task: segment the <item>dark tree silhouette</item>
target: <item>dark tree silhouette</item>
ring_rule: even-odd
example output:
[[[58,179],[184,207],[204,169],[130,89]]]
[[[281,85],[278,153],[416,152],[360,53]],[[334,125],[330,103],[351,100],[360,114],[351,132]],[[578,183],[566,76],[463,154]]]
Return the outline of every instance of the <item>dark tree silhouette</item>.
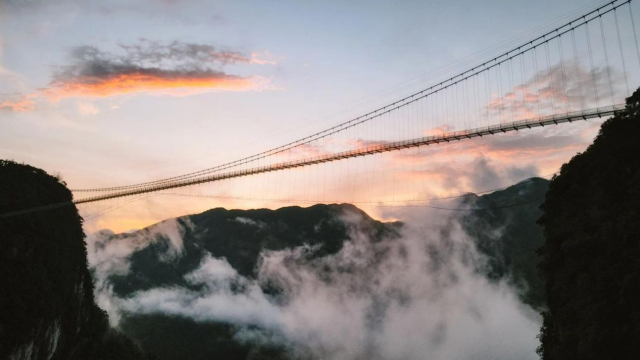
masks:
[[[75,359],[80,360],[143,359],[147,358],[132,341],[109,326],[107,315],[94,302],[92,281],[88,268],[82,221],[75,206],[69,205],[59,208],[0,219],[0,359],[17,358],[64,360]],[[55,203],[70,202],[73,197],[63,181],[39,169],[10,161],[0,160],[0,213],[39,207]]]
[[[597,359],[640,359],[640,139],[640,89],[627,99],[626,110],[603,123],[599,134],[591,146],[562,167],[560,174],[552,180],[542,208],[543,214],[540,220],[546,240],[540,251],[542,258],[540,269],[546,283],[548,310],[543,313],[544,321],[540,336],[541,343],[538,352],[544,360]]]

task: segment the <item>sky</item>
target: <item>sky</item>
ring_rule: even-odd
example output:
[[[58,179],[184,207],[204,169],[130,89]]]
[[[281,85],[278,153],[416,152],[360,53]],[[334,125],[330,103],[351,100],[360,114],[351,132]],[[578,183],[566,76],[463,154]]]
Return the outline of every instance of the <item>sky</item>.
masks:
[[[27,163],[61,176],[71,188],[119,186],[165,178],[203,169],[267,150],[345,121],[419,90],[503,50],[604,1],[542,0],[316,1],[276,1],[122,0],[88,1],[0,0],[0,158]],[[353,160],[343,165],[328,165],[306,173],[272,174],[226,184],[210,184],[170,195],[153,197],[126,204],[127,199],[81,208],[83,215],[105,212],[99,216],[86,216],[87,231],[109,228],[117,232],[147,226],[164,219],[221,206],[237,208],[278,207],[291,203],[354,202],[376,217],[385,218],[385,212],[371,203],[449,195],[502,187],[530,177],[549,175],[590,143],[598,130],[599,120],[575,125],[547,128],[436,147]],[[332,180],[326,175],[338,167],[340,175]],[[357,133],[343,141],[363,141]]]

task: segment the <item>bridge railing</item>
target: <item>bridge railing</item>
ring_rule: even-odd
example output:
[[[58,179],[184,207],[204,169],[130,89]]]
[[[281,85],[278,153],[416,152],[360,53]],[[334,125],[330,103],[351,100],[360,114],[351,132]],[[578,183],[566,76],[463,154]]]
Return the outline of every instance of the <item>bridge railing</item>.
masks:
[[[347,151],[313,157],[292,161],[273,164],[195,178],[122,191],[74,200],[75,204],[81,204],[165,190],[216,181],[296,168],[345,159],[416,147],[474,138],[519,130],[584,120],[592,118],[610,116],[625,109],[624,103],[598,108],[530,119],[502,123],[494,125],[424,137],[369,146]]]

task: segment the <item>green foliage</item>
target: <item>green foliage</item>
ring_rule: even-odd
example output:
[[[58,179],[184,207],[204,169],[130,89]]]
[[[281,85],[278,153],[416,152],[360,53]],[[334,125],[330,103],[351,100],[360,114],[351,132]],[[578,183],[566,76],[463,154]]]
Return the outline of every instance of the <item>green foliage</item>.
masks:
[[[539,259],[537,251],[543,244],[544,240],[542,229],[536,222],[541,215],[540,206],[548,189],[549,181],[539,178],[531,178],[503,190],[467,200],[474,207],[489,210],[475,210],[464,217],[462,222],[466,232],[473,238],[480,252],[486,255],[487,261],[486,271],[489,278],[495,280],[507,280],[518,288],[521,300],[536,309],[541,309],[545,307],[546,299],[544,283],[537,270]],[[504,205],[525,202],[522,206],[504,207]]]
[[[74,205],[0,219],[0,359],[8,358],[10,354],[31,348],[35,356],[30,359],[77,360],[141,359],[145,358],[135,345],[128,339],[110,328],[105,313],[95,305],[93,295],[93,285],[88,269],[82,221]],[[10,161],[0,160],[0,213],[39,207],[56,203],[70,202],[73,197],[63,182],[39,169]]]
[[[541,344],[538,351],[544,360],[599,359],[640,359],[640,250],[640,141],[636,138],[640,131],[640,89],[627,100],[626,111],[604,122],[594,143],[583,153],[577,155],[562,167],[560,175],[553,179],[542,208],[544,213],[539,222],[544,228],[545,243],[540,252],[542,258],[541,271],[546,281],[548,311],[543,313],[544,321],[540,336]]]
[[[250,210],[229,210],[218,208],[194,215],[178,218],[184,229],[182,254],[174,261],[160,261],[170,245],[169,239],[159,239],[143,249],[136,252],[130,258],[131,265],[130,270],[126,275],[111,277],[115,293],[121,296],[128,296],[134,292],[165,286],[178,286],[189,287],[183,276],[198,268],[206,252],[210,253],[219,258],[225,258],[243,277],[253,277],[262,251],[269,250],[280,250],[304,245],[322,245],[313,255],[319,257],[339,251],[344,241],[349,239],[349,229],[338,218],[343,212],[348,211],[360,214],[363,220],[358,226],[363,229],[375,239],[380,239],[385,235],[396,236],[398,223],[386,224],[373,220],[364,212],[352,205],[344,204],[316,205],[306,208],[294,206],[273,210],[264,209]],[[116,235],[108,241],[127,241],[131,238],[142,235],[148,236],[153,226],[133,233]],[[248,224],[241,221],[253,222]]]
[[[294,206],[273,210],[264,209],[250,210],[229,210],[218,208],[194,215],[182,217],[177,219],[184,229],[183,239],[183,250],[180,256],[170,261],[162,261],[170,245],[170,240],[159,235],[146,247],[132,254],[130,258],[130,271],[125,275],[112,275],[110,279],[115,293],[122,297],[132,296],[133,292],[155,288],[179,286],[193,289],[193,285],[186,282],[184,276],[198,268],[207,252],[218,258],[224,258],[244,277],[255,278],[262,251],[289,249],[302,245],[321,246],[312,256],[319,257],[338,252],[353,230],[339,218],[346,212],[358,214],[362,220],[357,224],[358,228],[377,240],[387,237],[398,236],[399,223],[383,223],[374,220],[355,206],[347,204],[327,205],[316,205],[306,208]],[[254,342],[240,342],[236,339],[237,327],[226,323],[210,321],[195,322],[189,319],[159,314],[125,314],[119,326],[125,334],[136,340],[144,349],[156,353],[163,359],[276,359],[288,359],[285,346],[266,345]],[[114,235],[107,241],[127,241],[136,236],[152,236],[154,225],[138,232]],[[274,294],[279,290],[265,285],[264,291]]]
[[[237,359],[260,360],[282,360],[289,359],[285,348],[276,346],[257,343],[248,343],[237,341],[233,336],[237,330],[234,325],[218,322],[196,322],[190,319],[156,314],[132,314],[122,319],[121,325],[130,337],[134,338],[146,349],[151,349],[158,354],[162,354],[162,359],[179,359],[200,360],[221,359],[230,360]]]
[[[131,296],[135,291],[177,286],[189,288],[193,286],[185,281],[184,276],[198,268],[206,252],[225,259],[244,277],[255,278],[261,251],[287,249],[307,244],[321,247],[313,256],[321,257],[339,251],[354,229],[338,218],[345,212],[358,213],[362,219],[357,225],[359,231],[366,234],[376,241],[384,238],[397,236],[402,223],[382,223],[374,220],[353,205],[316,205],[308,208],[288,207],[275,210],[227,210],[220,208],[177,219],[184,229],[182,255],[171,261],[162,260],[170,246],[170,240],[159,234],[148,246],[130,255],[130,271],[125,275],[112,275],[110,279],[115,293],[122,297]],[[535,307],[544,307],[544,288],[536,270],[538,260],[536,252],[543,242],[541,227],[535,224],[540,215],[539,207],[548,187],[548,180],[534,178],[495,193],[473,198],[474,206],[491,208],[522,201],[534,201],[518,207],[473,212],[463,219],[465,228],[489,260],[487,268],[483,269],[494,281],[508,279],[521,288],[523,301]],[[259,343],[240,342],[235,339],[238,328],[230,324],[211,321],[195,321],[179,317],[160,314],[125,314],[119,326],[126,334],[137,341],[144,349],[154,352],[165,360],[182,359],[287,359],[286,347],[268,347]],[[134,233],[113,235],[106,241],[129,241],[135,237],[156,235],[155,225]],[[277,289],[264,288],[271,293],[277,295]]]

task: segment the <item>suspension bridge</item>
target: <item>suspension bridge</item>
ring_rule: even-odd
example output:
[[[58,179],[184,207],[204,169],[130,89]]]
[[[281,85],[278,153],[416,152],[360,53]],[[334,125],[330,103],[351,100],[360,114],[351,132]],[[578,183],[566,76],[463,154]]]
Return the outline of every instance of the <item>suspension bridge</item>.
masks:
[[[560,25],[476,65],[401,99],[391,100],[385,105],[360,116],[302,138],[260,153],[198,171],[158,180],[121,186],[72,189],[74,197],[73,203],[79,205],[158,194],[172,195],[176,189],[192,188],[206,184],[258,176],[262,174],[291,172],[365,157],[373,160],[356,164],[360,169],[348,169],[347,177],[362,176],[364,183],[373,184],[376,176],[376,157],[395,151],[401,152],[432,146],[448,146],[451,142],[473,141],[478,138],[541,127],[574,124],[588,119],[608,117],[624,109],[624,101],[640,83],[640,54],[635,15],[639,1],[629,0],[615,0],[588,11]],[[307,170],[307,177],[327,177],[331,170]],[[0,216],[12,216],[35,210],[23,208]],[[66,204],[52,204],[41,209],[60,207]],[[350,185],[354,193],[362,183]],[[275,186],[283,186],[281,178],[275,180]],[[289,182],[299,181],[293,175]]]

